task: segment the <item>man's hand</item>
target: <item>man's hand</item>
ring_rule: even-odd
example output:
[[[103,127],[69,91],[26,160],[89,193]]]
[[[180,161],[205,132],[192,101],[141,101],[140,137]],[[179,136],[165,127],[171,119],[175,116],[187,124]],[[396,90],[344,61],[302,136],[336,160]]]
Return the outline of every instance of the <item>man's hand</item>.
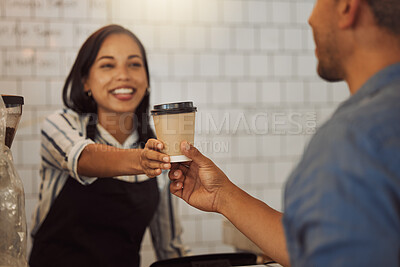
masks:
[[[154,139],[149,139],[146,144],[144,149],[140,150],[139,162],[141,167],[143,171],[147,176],[151,178],[161,174],[162,169],[170,169],[171,167],[170,161],[170,157],[166,154],[159,152],[163,148],[163,144],[161,141]]]
[[[289,264],[289,257],[287,252],[284,233],[282,223],[282,214],[259,200],[252,197],[232,183],[224,173],[209,159],[203,155],[195,148],[186,142],[182,142],[181,146],[181,150],[185,156],[189,157],[193,161],[179,164],[172,164],[171,170],[168,177],[172,180],[170,187],[170,192],[181,198],[189,204],[204,211],[209,211],[221,213],[229,220],[244,234],[259,246],[267,255],[285,266]]]
[[[187,142],[185,141],[181,143],[181,150],[184,155],[192,159],[192,162],[179,163],[173,164],[169,176],[172,181],[170,188],[171,193],[181,198],[189,204],[204,211],[221,212],[222,203],[221,203],[223,192],[227,191],[228,187],[233,185],[222,171],[209,159],[200,153],[197,149]]]

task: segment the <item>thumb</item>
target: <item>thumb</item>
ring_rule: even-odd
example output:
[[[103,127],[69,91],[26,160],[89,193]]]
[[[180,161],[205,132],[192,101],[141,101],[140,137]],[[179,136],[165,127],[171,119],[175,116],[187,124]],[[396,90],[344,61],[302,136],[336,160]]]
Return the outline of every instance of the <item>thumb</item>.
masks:
[[[184,155],[193,160],[193,162],[194,162],[200,165],[202,162],[203,164],[208,162],[208,158],[204,156],[201,152],[197,151],[199,150],[193,146],[193,145],[186,141],[183,141],[181,144],[181,151],[182,151]]]

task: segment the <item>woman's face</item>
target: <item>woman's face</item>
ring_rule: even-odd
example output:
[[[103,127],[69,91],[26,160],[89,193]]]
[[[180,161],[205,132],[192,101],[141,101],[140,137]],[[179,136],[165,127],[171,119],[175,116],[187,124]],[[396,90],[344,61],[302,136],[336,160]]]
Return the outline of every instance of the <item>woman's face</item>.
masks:
[[[106,38],[100,48],[96,58],[89,71],[88,76],[84,83],[84,88],[85,92],[91,91],[92,95],[98,106],[98,116],[102,113],[119,113],[134,112],[143,98],[147,90],[148,84],[143,58],[138,45],[131,37],[125,34],[112,34]]]

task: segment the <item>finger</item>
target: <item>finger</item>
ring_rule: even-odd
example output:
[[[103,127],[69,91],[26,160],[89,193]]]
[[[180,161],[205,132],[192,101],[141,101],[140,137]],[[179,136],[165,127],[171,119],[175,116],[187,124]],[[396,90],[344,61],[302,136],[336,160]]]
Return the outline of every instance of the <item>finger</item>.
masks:
[[[180,179],[183,177],[184,177],[188,170],[188,168],[180,164],[176,165],[173,165],[169,173],[169,177],[171,180],[175,180]]]
[[[171,164],[169,163],[161,163],[158,161],[147,160],[143,162],[143,164],[146,168],[153,169],[158,169],[156,168],[165,169],[169,169],[171,168]]]
[[[179,162],[181,163],[171,163],[171,170],[180,169],[186,169],[190,167],[190,164]],[[192,161],[188,162],[191,163],[191,162]]]
[[[151,150],[144,150],[143,153],[144,157],[150,160],[156,161],[169,163],[170,162],[170,158],[169,155],[155,151]]]
[[[160,150],[164,148],[164,145],[162,141],[155,139],[149,139],[146,143],[145,148],[146,148],[154,150]]]
[[[150,170],[146,170],[146,175],[151,178],[153,178],[161,174],[162,172],[162,170],[160,169],[148,169]]]
[[[179,169],[179,164],[175,163],[171,163],[171,167],[170,172],[172,175],[171,171],[172,172],[175,170]]]
[[[179,163],[171,163],[172,168],[170,169],[176,170],[174,169],[179,169],[185,172],[186,172],[186,171],[189,167],[183,164]]]
[[[196,163],[200,165],[203,164],[209,164],[210,162],[210,160],[206,157],[200,152],[199,152],[197,148],[196,148],[188,142],[187,141],[183,141],[181,144],[181,150],[183,154],[191,159]],[[189,162],[185,164],[190,164]]]
[[[172,180],[177,180],[183,178],[183,172],[179,169],[174,169],[176,170],[171,170],[169,173],[169,178]]]
[[[182,198],[183,192],[183,182],[179,181],[175,181],[170,184],[170,192],[176,196],[180,198]]]

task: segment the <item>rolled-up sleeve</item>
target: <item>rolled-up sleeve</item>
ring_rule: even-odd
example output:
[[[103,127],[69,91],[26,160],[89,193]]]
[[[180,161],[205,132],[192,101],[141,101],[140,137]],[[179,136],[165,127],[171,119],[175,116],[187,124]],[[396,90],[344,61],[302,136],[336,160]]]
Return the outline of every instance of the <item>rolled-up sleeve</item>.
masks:
[[[61,111],[53,114],[46,118],[42,125],[41,136],[42,142],[41,153],[43,165],[51,168],[55,168],[68,171],[69,175],[78,181],[83,184],[90,184],[98,178],[95,178],[80,176],[77,172],[77,168],[79,157],[85,147],[90,144],[94,143],[92,140],[85,137],[85,130],[82,126],[81,119],[78,114],[71,112]]]

